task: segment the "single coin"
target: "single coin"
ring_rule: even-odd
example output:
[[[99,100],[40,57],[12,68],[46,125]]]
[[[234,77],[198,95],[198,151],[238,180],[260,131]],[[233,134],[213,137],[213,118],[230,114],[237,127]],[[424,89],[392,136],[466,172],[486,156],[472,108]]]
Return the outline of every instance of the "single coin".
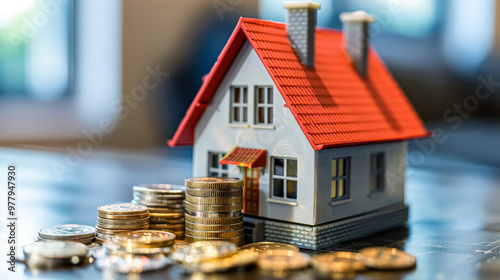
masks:
[[[119,203],[117,204],[111,204],[97,207],[98,211],[99,212],[105,214],[128,214],[126,215],[135,214],[140,214],[145,213],[148,211],[146,206],[133,204],[131,203]]]
[[[118,245],[125,247],[164,247],[173,245],[176,235],[168,232],[152,230],[142,230],[140,231],[135,231],[126,233],[122,233],[118,234],[113,237],[113,242]]]
[[[101,258],[96,259],[95,263],[98,269],[109,272],[116,273],[138,273],[156,270],[160,269],[167,266],[171,263],[170,259],[164,255],[160,258],[161,257],[156,257],[152,259],[141,256],[133,256],[127,255],[123,257],[117,256],[105,256]]]
[[[183,208],[185,207],[184,203],[178,204],[180,203],[166,203],[163,201],[150,201],[140,200],[134,199],[133,201],[132,199],[132,204],[139,205],[143,205],[149,207],[160,207],[164,206],[170,208]]]
[[[152,218],[159,219],[173,219],[182,218],[184,215],[184,213],[155,213],[151,212],[149,213],[151,220]]]
[[[143,185],[138,185],[133,187],[133,191],[135,192],[149,194],[176,194],[183,195],[185,191],[185,186],[168,184],[141,184]]]
[[[73,258],[78,259],[78,263],[87,255],[88,251],[85,245],[77,242],[59,241],[42,241],[29,244],[23,247],[23,252],[27,260],[32,256],[37,257],[41,257],[49,259],[71,259]]]
[[[186,222],[189,222],[201,224],[230,224],[239,223],[243,221],[243,216],[229,217],[223,217],[219,218],[215,217],[209,218],[199,217],[193,216],[186,214],[185,217]]]
[[[350,252],[340,251],[338,252],[334,252],[319,254],[314,256],[312,260],[313,267],[321,273],[328,274],[340,272],[342,273],[363,271],[367,269],[365,265],[362,260],[362,256],[358,253]]]
[[[173,224],[182,224],[185,222],[185,218],[167,218],[151,217],[150,220],[151,224],[157,223],[156,224],[162,223]]]
[[[200,241],[185,246],[175,251],[172,255],[172,259],[180,262],[189,264],[194,263],[198,263],[209,260],[217,258],[221,258],[226,257],[232,255],[236,253],[237,249],[236,245],[232,243],[224,241]]]
[[[98,212],[97,217],[99,218],[117,220],[138,219],[140,219],[145,218],[149,216],[149,213],[135,214],[130,215],[110,214],[106,214]]]
[[[205,238],[233,238],[239,236],[244,235],[244,228],[240,229],[231,231],[206,231],[194,230],[187,228],[186,227],[185,232],[186,234],[191,236]]]
[[[176,231],[184,230],[185,225],[183,223],[181,224],[151,224],[150,227],[153,230],[178,230]]]
[[[119,219],[115,220],[102,218],[98,217],[97,219],[97,223],[103,224],[116,225],[130,225],[145,224],[149,223],[149,217],[138,219],[129,219],[123,220],[125,219]]]
[[[203,224],[188,222],[186,222],[186,228],[203,231],[231,231],[241,229],[243,228],[243,222],[231,224]]]
[[[186,214],[197,217],[210,218],[214,218],[233,217],[237,217],[242,216],[242,211],[219,212],[206,212],[196,211],[188,209],[186,209]]]
[[[255,264],[258,258],[258,255],[244,251],[240,251],[235,254],[228,257],[221,258],[208,260],[204,262],[201,262],[197,270],[198,270],[204,273],[210,273],[223,272],[231,270],[240,267],[246,267]]]
[[[247,251],[255,253],[260,253],[269,250],[290,250],[294,251],[299,252],[299,248],[293,245],[284,243],[274,242],[255,242],[257,243],[253,243],[247,244],[239,248],[239,249],[243,251]]]
[[[238,204],[243,203],[243,197],[241,196],[229,197],[206,197],[196,196],[186,195],[186,201],[191,203],[200,204],[210,204],[227,205]]]
[[[239,237],[229,238],[204,238],[192,236],[185,234],[185,240],[189,242],[208,241],[223,241],[230,242],[237,245],[237,246],[241,246],[244,245],[245,239],[245,235],[237,236]]]
[[[241,211],[243,208],[243,204],[223,205],[214,205],[196,204],[188,202],[186,202],[186,209],[189,210],[201,212],[224,212]]]
[[[110,234],[116,234],[118,233],[131,231],[132,230],[122,229],[107,229],[97,226],[95,227],[97,233]],[[148,226],[140,229],[147,229],[149,228],[149,224]]]
[[[258,262],[258,266],[264,270],[279,271],[285,271],[302,269],[308,266],[310,262],[310,257],[306,254],[291,250],[267,250],[259,254]]]
[[[61,225],[57,225],[43,228],[38,232],[39,237],[47,239],[65,240],[69,240],[89,238],[95,236],[95,229],[91,226],[75,224],[63,224]]]
[[[413,256],[401,250],[393,248],[381,247],[370,247],[363,249],[359,252],[365,265],[370,268],[376,269],[389,270],[406,269],[410,268],[415,267],[416,263],[416,258]]]
[[[172,214],[173,213],[184,213],[185,209],[183,208],[177,208],[159,207],[149,207],[148,205],[148,208],[150,215],[154,213],[155,214],[159,214],[168,213]]]
[[[231,189],[218,190],[204,189],[191,188],[187,188],[186,191],[186,195],[196,196],[201,197],[216,197],[220,198],[227,197],[238,197],[243,196],[243,188]]]
[[[200,177],[190,178],[185,179],[185,184],[187,188],[193,188],[214,189],[227,189],[242,188],[244,184],[243,180],[236,178],[230,178]]]
[[[131,231],[134,230],[138,230],[142,229],[147,228],[151,225],[148,223],[133,225],[111,225],[107,224],[97,223],[97,226],[104,229],[121,230],[127,230]]]

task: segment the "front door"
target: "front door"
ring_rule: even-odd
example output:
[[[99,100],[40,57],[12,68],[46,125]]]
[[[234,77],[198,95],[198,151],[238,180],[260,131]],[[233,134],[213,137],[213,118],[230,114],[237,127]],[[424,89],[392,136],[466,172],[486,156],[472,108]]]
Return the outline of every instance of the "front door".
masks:
[[[259,189],[260,173],[259,168],[255,168],[251,169],[243,166],[244,170],[244,189],[243,200],[244,198],[243,212],[247,214],[251,214],[258,215],[259,209]]]

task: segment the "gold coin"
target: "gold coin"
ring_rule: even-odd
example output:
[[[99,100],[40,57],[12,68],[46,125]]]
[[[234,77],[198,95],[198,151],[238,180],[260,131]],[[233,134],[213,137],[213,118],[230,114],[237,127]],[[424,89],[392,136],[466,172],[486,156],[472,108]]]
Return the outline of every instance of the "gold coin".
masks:
[[[223,217],[217,218],[218,217],[209,218],[192,216],[187,214],[186,213],[185,218],[186,222],[189,222],[201,224],[231,224],[238,223],[243,221],[243,216],[231,217]]]
[[[187,264],[199,263],[205,261],[213,259],[226,257],[235,254],[237,251],[237,247],[233,244],[229,242],[225,241],[200,241],[182,247],[175,251],[172,255],[172,259]]]
[[[401,250],[393,248],[381,247],[372,247],[363,249],[359,252],[365,265],[370,268],[379,269],[389,270],[404,269],[415,267],[416,263],[416,258],[413,256]]]
[[[119,220],[107,219],[98,217],[97,219],[97,223],[100,224],[119,225],[129,225],[146,224],[150,222],[149,217],[138,219],[117,219]]]
[[[228,212],[239,211],[243,209],[243,204],[223,205],[215,205],[197,204],[186,202],[186,209],[189,210],[201,212]]]
[[[189,242],[208,241],[225,241],[233,243],[239,246],[244,244],[245,240],[245,235],[243,235],[231,238],[205,238],[193,236],[186,234],[185,235],[185,240]]]
[[[97,207],[98,213],[109,214],[124,214],[128,215],[133,214],[142,214],[147,212],[148,211],[146,206],[133,204],[131,203],[120,203],[116,204],[111,204]]]
[[[185,209],[183,208],[177,208],[159,207],[152,207],[148,206],[149,213],[159,213],[157,214],[164,213],[184,213]]]
[[[189,228],[194,230],[207,231],[231,231],[243,228],[243,222],[231,224],[202,224],[198,223],[186,222],[186,228]]]
[[[110,234],[114,234],[118,233],[132,231],[130,230],[123,229],[119,230],[109,229],[102,228],[98,226],[96,226],[96,231],[97,233]],[[147,229],[149,226],[146,228]]]
[[[149,214],[150,218],[167,219],[182,218],[184,215],[184,213],[158,213],[150,212]]]
[[[269,250],[290,250],[294,251],[299,252],[299,248],[293,245],[284,243],[274,242],[255,242],[257,243],[253,243],[247,244],[239,248],[239,249],[243,251],[247,251],[255,253],[260,253]]]
[[[315,255],[312,260],[313,267],[322,273],[330,274],[340,272],[342,273],[363,271],[367,269],[362,260],[362,256],[358,253],[340,251],[342,252],[334,252]]]
[[[231,231],[206,231],[194,230],[187,228],[186,227],[185,232],[186,234],[191,236],[205,238],[233,238],[239,236],[244,235],[244,228],[240,229]]]
[[[240,267],[244,267],[252,265],[256,263],[258,255],[244,251],[240,251],[235,254],[228,257],[221,258],[217,259],[213,259],[200,263],[198,270],[205,273],[211,273],[228,271],[232,269]]]
[[[171,233],[162,231],[148,230],[139,230],[141,231],[136,231],[118,234],[113,237],[113,242],[119,246],[136,248],[149,247],[147,248],[156,247],[165,247],[170,246],[174,244],[175,235]]]
[[[243,196],[243,188],[232,189],[216,190],[205,189],[187,188],[186,191],[186,195],[196,196],[201,197],[216,197],[220,198],[227,197],[236,197]]]
[[[286,271],[302,269],[308,266],[311,258],[307,255],[296,251],[288,250],[268,250],[259,254],[258,262],[258,266],[264,270],[277,271]]]
[[[143,205],[149,207],[164,207],[162,206],[169,208],[183,208],[185,207],[184,203],[166,203],[162,201],[150,201],[134,199],[133,201],[132,199],[132,203],[138,205]]]
[[[150,224],[150,228],[153,230],[183,230],[185,226],[183,222],[182,224]]]
[[[239,204],[243,203],[243,197],[241,196],[229,197],[205,197],[186,195],[186,201],[189,202],[197,204],[211,204],[226,205]]]
[[[194,178],[189,178],[185,179],[185,186],[188,188],[193,188],[214,189],[227,189],[242,188],[244,184],[242,179],[234,178],[226,178],[204,177],[198,177]]]
[[[149,227],[149,223],[145,224],[133,225],[112,225],[97,223],[97,226],[104,229],[113,230],[130,230],[128,231],[134,230],[138,230],[142,229],[147,228]]]
[[[140,219],[148,217],[150,215],[147,213],[145,213],[133,215],[129,215],[111,214],[107,214],[98,212],[97,216],[100,218],[116,220],[138,219]]]
[[[185,218],[165,218],[151,217],[150,220],[151,224],[156,223],[156,224],[160,223],[173,224],[182,224],[185,222]]]

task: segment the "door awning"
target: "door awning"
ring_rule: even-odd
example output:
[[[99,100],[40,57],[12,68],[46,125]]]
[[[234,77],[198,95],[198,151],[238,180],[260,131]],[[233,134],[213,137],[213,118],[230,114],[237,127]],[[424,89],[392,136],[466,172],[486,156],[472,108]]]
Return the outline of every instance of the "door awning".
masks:
[[[266,154],[267,154],[265,149],[257,149],[243,148],[235,146],[232,151],[228,153],[220,160],[219,164],[228,164],[246,167],[251,168],[261,167],[265,167],[266,163]]]

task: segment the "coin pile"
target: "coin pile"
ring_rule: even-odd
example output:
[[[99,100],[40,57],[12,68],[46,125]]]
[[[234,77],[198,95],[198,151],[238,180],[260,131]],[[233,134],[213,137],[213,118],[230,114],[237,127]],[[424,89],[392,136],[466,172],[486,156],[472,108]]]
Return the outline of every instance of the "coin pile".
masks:
[[[149,211],[150,221],[150,229],[170,232],[175,234],[178,240],[184,240],[184,233],[185,221],[184,217],[185,205],[185,188],[186,187],[168,184],[154,184],[150,185],[141,185],[133,187],[134,197],[132,203],[146,206]]]
[[[38,240],[42,240],[45,241],[49,240],[54,241],[70,241],[79,242],[87,245],[93,243],[95,239],[95,229],[91,226],[75,224],[63,224],[42,228],[38,233]]]
[[[243,181],[236,178],[221,178],[199,177],[197,178],[189,178],[185,180],[186,190],[186,241],[192,242],[201,241],[228,241],[240,245],[244,244],[245,237],[244,233],[242,212],[243,206]]]
[[[121,203],[117,204],[113,204],[101,206],[98,207],[96,231],[96,240],[101,243],[111,240],[112,236],[116,234],[130,231],[148,229],[150,224],[148,210],[145,206],[128,203]]]
[[[23,247],[23,251],[26,265],[29,268],[36,268],[51,269],[59,267],[88,264],[89,260],[87,255],[88,251],[85,245],[78,242],[58,241],[39,241],[27,245]]]
[[[140,230],[129,232],[119,233],[113,236],[111,241],[105,242],[103,246],[103,250],[98,254],[94,255],[97,267],[103,270],[109,270],[122,273],[153,270],[161,268],[171,263],[168,255],[173,251],[173,247],[176,236],[172,233],[168,232],[151,230]]]

